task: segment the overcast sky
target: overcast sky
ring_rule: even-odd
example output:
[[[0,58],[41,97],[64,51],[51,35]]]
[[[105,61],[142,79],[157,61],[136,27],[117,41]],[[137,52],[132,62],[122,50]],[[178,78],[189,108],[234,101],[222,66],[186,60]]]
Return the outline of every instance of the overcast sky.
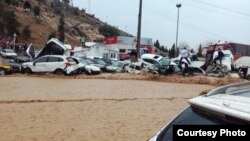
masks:
[[[179,37],[178,38],[179,43],[184,42],[188,43],[193,48],[197,48],[200,43],[205,44],[205,43],[219,40],[224,41],[228,41],[247,44],[250,44],[250,0],[177,0],[143,0],[142,27],[142,37],[153,38],[154,41],[159,40],[160,44],[168,47],[168,48],[172,46],[176,39],[177,17],[177,11],[176,4],[181,2],[182,6],[180,10]],[[84,9],[88,12],[95,15],[99,19],[112,25],[117,26],[121,29],[135,36],[137,35],[138,12],[139,0],[73,0],[74,6],[78,6],[79,8]]]

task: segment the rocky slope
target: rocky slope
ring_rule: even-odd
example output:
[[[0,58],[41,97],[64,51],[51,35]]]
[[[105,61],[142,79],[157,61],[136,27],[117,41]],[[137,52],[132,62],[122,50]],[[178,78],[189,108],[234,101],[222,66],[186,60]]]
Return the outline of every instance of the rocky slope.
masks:
[[[32,0],[32,8],[35,5],[39,5],[40,9],[40,16],[34,16],[33,12],[25,12],[21,4],[18,7],[14,6],[10,6],[10,9],[14,11],[17,17],[17,18],[21,25],[19,32],[25,25],[29,25],[32,32],[30,40],[24,41],[21,40],[21,42],[33,43],[36,48],[39,48],[44,45],[47,40],[49,35],[54,31],[56,32],[58,27],[59,21],[60,16],[54,13],[52,6],[51,7],[52,0],[47,0],[43,1],[37,0]],[[99,33],[98,28],[105,23],[94,17],[94,15],[91,15],[82,10],[79,10],[80,13],[76,14],[72,14],[69,10],[62,10],[65,17],[66,42],[74,46],[80,46],[80,37],[84,35],[87,39],[87,41],[91,41],[102,42],[105,37]],[[122,31],[120,32],[121,35],[130,35]]]

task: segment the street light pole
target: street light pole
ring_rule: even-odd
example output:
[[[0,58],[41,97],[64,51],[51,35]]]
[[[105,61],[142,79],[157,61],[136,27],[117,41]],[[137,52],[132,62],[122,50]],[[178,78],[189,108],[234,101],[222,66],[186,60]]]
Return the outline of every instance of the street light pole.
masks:
[[[142,0],[140,0],[139,9],[138,24],[137,39],[137,46],[136,44],[137,52],[137,57],[136,60],[137,58],[137,62],[140,57],[140,47],[141,33],[141,25],[142,11]]]
[[[181,6],[181,4],[177,4],[176,6],[178,9],[177,22],[177,26],[176,39],[176,45],[175,54],[176,58],[178,55],[177,54],[178,40],[178,32],[179,28],[178,30],[179,26],[179,10]]]

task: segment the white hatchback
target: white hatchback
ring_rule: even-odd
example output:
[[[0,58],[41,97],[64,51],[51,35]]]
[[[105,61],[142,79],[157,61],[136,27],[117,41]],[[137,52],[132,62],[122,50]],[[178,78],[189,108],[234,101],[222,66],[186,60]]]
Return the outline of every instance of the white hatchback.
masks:
[[[76,63],[73,59],[74,58],[60,55],[46,55],[41,57],[40,57],[32,62],[23,63],[22,66],[22,71],[28,73],[38,72],[40,73],[51,72],[57,74],[73,74],[77,72],[78,67]]]

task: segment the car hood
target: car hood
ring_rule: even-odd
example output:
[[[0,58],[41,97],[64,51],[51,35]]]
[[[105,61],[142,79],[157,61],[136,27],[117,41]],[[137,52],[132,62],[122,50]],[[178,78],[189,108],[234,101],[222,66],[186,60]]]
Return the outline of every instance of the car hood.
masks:
[[[119,71],[117,72],[122,71],[122,68],[113,66],[109,65],[111,66],[107,66],[106,69],[109,71]]]
[[[100,71],[100,68],[96,66],[91,65],[87,65],[86,64],[85,69],[90,69],[94,71]]]
[[[243,66],[248,67],[250,67],[250,57],[249,56],[246,56],[242,57],[238,59],[235,61],[235,65],[238,67],[245,67]]]
[[[91,65],[101,68],[105,68],[105,65],[97,64],[91,64]]]
[[[65,55],[71,48],[67,46],[61,42],[57,39],[55,38],[53,38],[49,40],[45,45],[39,52],[36,56],[35,53],[35,51],[32,45],[33,44],[30,44],[26,51],[27,55],[29,55],[29,57],[33,59],[33,60],[46,55]]]

